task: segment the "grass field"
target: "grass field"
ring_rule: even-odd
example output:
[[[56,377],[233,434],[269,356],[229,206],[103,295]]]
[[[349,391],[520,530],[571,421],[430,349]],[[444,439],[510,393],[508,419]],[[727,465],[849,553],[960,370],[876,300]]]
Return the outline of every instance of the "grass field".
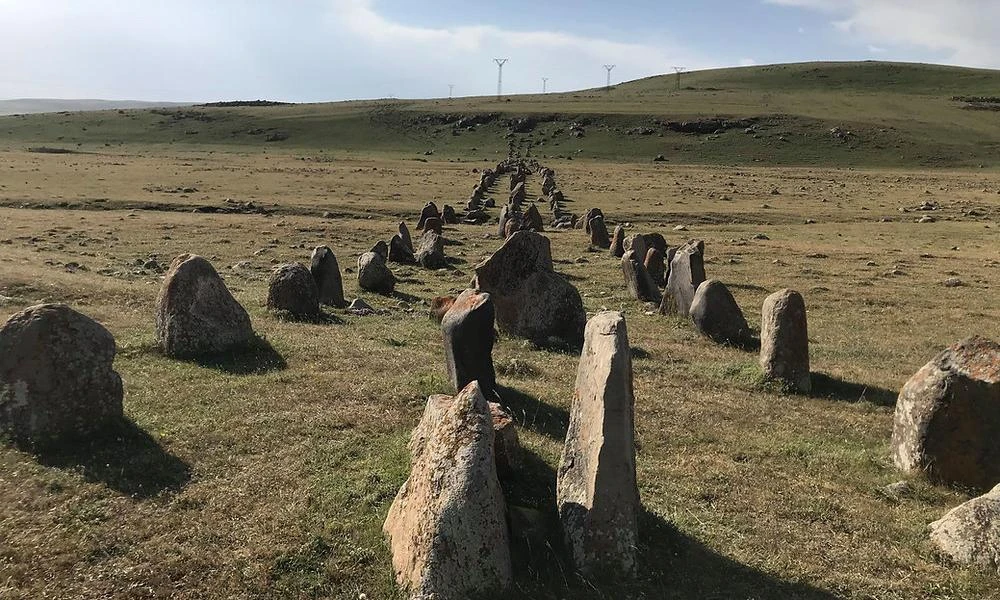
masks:
[[[372,126],[372,104],[197,110],[218,119],[162,126],[163,115],[140,111],[0,118],[0,319],[37,302],[65,301],[105,324],[118,340],[116,367],[125,381],[125,410],[136,426],[91,447],[37,454],[0,447],[0,598],[398,598],[380,524],[408,469],[407,440],[429,394],[449,391],[438,327],[426,315],[428,299],[465,288],[476,263],[500,246],[493,225],[447,227],[449,270],[393,267],[400,282],[393,298],[359,292],[355,273],[344,273],[347,296],[361,296],[385,313],[361,318],[336,310],[324,325],[278,321],[263,308],[268,273],[275,264],[307,260],[314,245],[330,244],[345,269],[404,218],[412,228],[425,201],[461,205],[479,176],[472,171],[507,154],[505,131],[485,126],[456,136],[408,126],[412,117],[452,110],[442,104],[401,102]],[[793,160],[793,150],[757,163],[736,159],[750,135],[732,131],[710,141],[685,133],[633,137],[588,132],[547,157],[573,213],[600,206],[610,223],[628,223],[632,232],[660,231],[672,246],[692,237],[706,240],[706,272],[728,284],[754,327],[765,295],[786,286],[802,291],[808,308],[815,393],[792,396],[760,379],[755,354],[711,344],[681,320],[656,315],[627,297],[617,259],[591,249],[582,230],[549,232],[557,269],[580,290],[589,313],[606,308],[625,312],[634,355],[639,483],[643,506],[638,576],[627,582],[586,581],[571,572],[554,523],[555,474],[579,357],[501,337],[493,354],[504,399],[514,413],[527,454],[525,466],[506,490],[510,504],[543,511],[542,531],[515,547],[516,598],[999,598],[997,577],[946,564],[932,552],[925,526],[972,494],[912,479],[913,493],[897,498],[882,488],[901,479],[888,456],[893,404],[903,382],[943,347],[973,333],[1000,339],[1000,181],[987,148],[997,134],[997,113],[953,108],[951,95],[988,95],[1000,76],[993,72],[945,70],[923,86],[908,66],[880,75],[867,66],[812,65],[688,75],[682,83],[696,90],[670,91],[673,78],[635,82],[610,92],[630,96],[636,108],[615,117],[601,92],[513,99],[504,112],[586,114],[639,123],[647,112],[664,118],[759,115],[751,99],[697,114],[697,97],[739,96],[739,86],[773,88],[769,112],[796,121],[875,123],[889,118],[897,101],[929,112],[893,134],[918,144],[902,166],[873,148],[818,150],[815,160]],[[210,258],[268,343],[224,362],[169,360],[154,349],[154,305],[163,267],[183,251]],[[922,160],[945,113],[958,133],[933,151],[966,169],[924,169]],[[266,143],[256,134],[229,135],[237,126],[286,130],[287,141]],[[497,110],[492,99],[471,99],[454,112]],[[808,74],[817,67],[843,83],[828,90]],[[79,154],[27,152],[38,146],[78,148]],[[821,96],[844,105],[836,113],[810,103]],[[892,91],[878,91],[889,76],[899,78]],[[538,180],[530,180],[529,195],[540,195]],[[673,143],[698,150],[670,152]],[[649,162],[660,151],[672,161]],[[914,210],[927,201],[939,210]]]

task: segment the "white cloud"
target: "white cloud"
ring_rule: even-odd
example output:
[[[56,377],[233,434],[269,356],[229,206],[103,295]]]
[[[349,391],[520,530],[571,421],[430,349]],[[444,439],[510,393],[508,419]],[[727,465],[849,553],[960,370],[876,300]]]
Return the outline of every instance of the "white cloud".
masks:
[[[838,31],[859,43],[870,44],[877,49],[889,46],[921,49],[935,53],[947,62],[972,66],[1000,67],[1000,41],[996,34],[1000,27],[1000,2],[992,0],[763,0],[770,4],[827,12]]]
[[[742,66],[753,66],[757,64],[756,60],[752,58],[741,58],[739,61],[739,65]]]

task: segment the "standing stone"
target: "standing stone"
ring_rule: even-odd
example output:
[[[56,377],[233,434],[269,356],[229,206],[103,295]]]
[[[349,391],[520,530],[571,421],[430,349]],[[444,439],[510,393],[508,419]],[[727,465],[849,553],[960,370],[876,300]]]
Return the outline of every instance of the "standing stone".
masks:
[[[565,197],[563,193],[559,189],[555,189],[550,192],[549,196],[550,200],[558,204],[565,202]]]
[[[677,314],[686,319],[689,315],[690,307],[698,287],[706,279],[705,275],[703,257],[703,242],[697,241],[687,243],[677,250],[672,261],[665,291],[660,309],[661,314]]]
[[[460,390],[473,381],[478,381],[485,394],[492,396],[496,386],[496,377],[492,357],[494,342],[494,331],[495,309],[489,294],[469,289],[460,294],[445,314],[441,322],[448,373],[456,390]]]
[[[516,185],[511,192],[509,198],[509,203],[514,206],[518,206],[525,201],[527,197],[525,185],[522,181]]]
[[[949,347],[918,371],[902,388],[896,403],[891,449],[896,466],[905,472],[924,472],[932,480],[978,489],[987,489],[1000,482],[1000,358],[1000,344],[976,335]]]
[[[651,233],[642,235],[646,248],[655,248],[664,256],[666,255],[668,246],[664,237],[658,233]]]
[[[428,202],[421,211],[420,217],[417,226],[417,230],[423,230],[427,219],[432,218],[438,218],[440,214],[435,202]]]
[[[637,517],[640,506],[636,477],[634,429],[634,398],[631,353],[625,320],[621,313],[605,311],[597,314],[587,324],[583,349],[578,369],[569,425],[558,473],[557,498],[559,513],[567,544],[577,569],[584,573],[611,571],[626,574],[634,570],[636,559]]]
[[[543,220],[538,210],[535,205],[531,205],[527,209],[524,214],[523,220],[527,227],[537,232],[540,232],[544,230]]]
[[[600,208],[591,208],[585,212],[583,221],[586,234],[591,234],[591,220],[597,217],[601,217],[603,222],[604,215]],[[605,229],[606,232],[606,226]]]
[[[698,331],[717,343],[745,347],[753,344],[753,336],[738,303],[724,284],[716,280],[706,280],[699,285],[690,306],[690,316]]]
[[[94,320],[62,304],[43,304],[28,308],[10,317],[0,329],[0,431],[18,443],[41,446],[84,438],[98,434],[123,419],[123,390],[121,378],[113,368],[115,341],[110,332]]]
[[[632,251],[639,260],[643,260],[648,250],[644,237],[639,234],[635,234],[624,238],[623,245],[624,252]]]
[[[661,298],[657,287],[642,263],[638,261],[632,251],[628,251],[622,256],[621,265],[623,274],[627,289],[632,297],[639,301],[659,303]]]
[[[509,413],[498,403],[490,402],[489,405],[495,433],[494,451],[498,475],[501,479],[508,477],[516,471],[520,463],[522,453],[515,422]]]
[[[444,223],[452,225],[457,224],[459,221],[455,209],[451,206],[447,204],[443,206],[441,218]]]
[[[614,230],[614,233],[611,242],[611,255],[616,258],[619,258],[623,256],[625,251],[624,246],[625,231],[623,225],[617,225]]]
[[[418,241],[417,248],[416,259],[419,264],[425,268],[432,269],[446,268],[447,264],[444,252],[444,244],[441,235],[428,228]]]
[[[490,293],[495,306],[497,323],[501,331],[538,342],[546,342],[553,336],[571,344],[582,344],[586,315],[579,292],[569,282],[554,272],[549,239],[535,232],[520,231],[513,233],[494,254],[476,267],[476,289]]]
[[[409,230],[405,222],[400,221],[398,225],[398,234],[405,245],[405,247],[409,249],[411,253],[414,251],[414,248],[411,235]]]
[[[390,507],[383,529],[389,540],[396,580],[411,598],[433,598],[437,600],[460,600],[505,590],[513,581],[505,502],[497,474],[494,450],[494,425],[488,404],[478,383],[473,382],[454,397],[432,396],[410,440],[411,472]]]
[[[266,305],[269,310],[284,311],[297,318],[316,318],[319,314],[319,294],[316,283],[310,271],[303,265],[299,263],[293,263],[277,266],[270,277]]]
[[[361,289],[378,293],[387,294],[393,291],[396,281],[394,276],[387,266],[381,255],[373,252],[369,252],[360,256],[358,262],[358,284]]]
[[[190,357],[207,354],[218,354],[250,343],[255,337],[249,316],[244,308],[234,298],[212,265],[205,259],[197,255],[183,254],[173,260],[158,294],[156,314],[156,328],[157,344],[166,355],[174,357]]]
[[[330,248],[326,246],[315,247],[311,257],[310,271],[316,284],[319,296],[319,301],[323,304],[338,307],[342,307],[346,305],[343,288],[342,277],[336,257]]]
[[[666,269],[664,261],[664,256],[657,247],[649,247],[645,256],[644,265],[651,278],[658,287],[663,287],[665,284]]]
[[[503,205],[499,211],[497,235],[502,238],[506,238],[506,225],[509,215],[510,210],[508,205]]]
[[[762,307],[760,365],[766,377],[781,380],[803,393],[810,393],[811,386],[808,332],[806,310],[803,298],[796,290],[784,289],[768,296]]]
[[[504,239],[508,238],[516,232],[521,230],[521,224],[519,220],[512,214],[507,220],[505,224]]]
[[[590,220],[588,228],[591,238],[591,245],[598,248],[609,248],[611,244],[603,216],[599,215],[594,217]]]
[[[408,246],[405,240],[399,234],[395,234],[389,242],[388,255],[388,261],[401,264],[413,264],[417,262],[412,250]]]
[[[424,231],[431,231],[439,235],[441,235],[443,231],[443,223],[441,219],[436,217],[431,217],[426,219],[424,223]]]
[[[971,566],[1000,575],[1000,484],[987,494],[970,500],[950,511],[941,519],[930,524],[930,539],[940,552],[956,563]]]
[[[383,240],[379,240],[372,248],[370,251],[381,255],[384,260],[387,260],[389,255],[389,247],[387,243]]]

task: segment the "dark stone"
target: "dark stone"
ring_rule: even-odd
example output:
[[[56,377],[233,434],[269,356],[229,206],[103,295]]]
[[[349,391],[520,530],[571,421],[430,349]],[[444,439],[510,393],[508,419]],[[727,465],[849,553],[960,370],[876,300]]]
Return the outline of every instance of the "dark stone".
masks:
[[[591,245],[598,248],[609,248],[611,244],[606,226],[602,215],[598,215],[590,219],[587,229],[589,230],[591,241]]]
[[[742,312],[734,297],[724,284],[716,280],[706,280],[699,285],[690,307],[690,316],[699,332],[717,343],[745,347],[752,344],[753,336]]]
[[[314,249],[311,259],[310,271],[317,286],[320,303],[340,308],[346,305],[341,274],[337,258],[329,247],[321,246]]]
[[[398,234],[405,245],[405,247],[410,250],[411,255],[414,250],[414,248],[410,232],[405,222],[401,221],[398,226]]]
[[[424,231],[431,231],[439,235],[441,235],[443,231],[443,223],[441,219],[436,217],[432,217],[424,220]]]
[[[452,206],[445,204],[442,210],[442,219],[445,224],[449,224],[451,225],[458,224],[459,220],[455,210]]]
[[[439,218],[440,213],[435,203],[429,202],[422,208],[417,227],[417,230],[423,230],[427,219],[432,218]]]
[[[613,236],[611,240],[611,245],[610,250],[613,257],[619,258],[623,256],[625,251],[624,246],[625,231],[623,225],[616,225]]]
[[[530,205],[524,213],[523,222],[524,226],[537,232],[540,232],[544,230],[543,221],[539,212],[535,205]]]
[[[393,291],[396,281],[394,276],[387,266],[382,256],[373,252],[369,252],[360,256],[358,262],[358,284],[361,289],[378,293],[387,294]]]
[[[633,252],[629,251],[624,254],[621,260],[622,270],[627,289],[632,297],[643,302],[659,302],[661,298],[657,287],[642,263],[636,257]]]
[[[401,264],[415,264],[416,260],[413,253],[399,234],[395,234],[389,243],[388,261]]]
[[[494,331],[495,309],[489,294],[470,289],[459,295],[444,315],[441,324],[445,350],[447,371],[456,390],[460,390],[473,381],[478,380],[481,387],[488,398],[496,388],[496,377],[492,357],[494,342]]]
[[[319,294],[315,280],[309,270],[303,265],[299,263],[280,265],[273,271],[270,279],[266,305],[269,310],[284,311],[297,318],[316,318],[319,314]]]
[[[388,244],[384,241],[380,240],[372,247],[370,251],[381,255],[384,259],[388,259],[389,252],[389,248]]]
[[[664,261],[664,255],[655,247],[649,247],[645,256],[644,265],[651,278],[658,287],[664,287],[666,280],[666,267]]]
[[[444,253],[444,247],[443,238],[439,234],[428,228],[418,241],[417,246],[416,259],[419,264],[425,268],[432,269],[445,268],[447,264]]]

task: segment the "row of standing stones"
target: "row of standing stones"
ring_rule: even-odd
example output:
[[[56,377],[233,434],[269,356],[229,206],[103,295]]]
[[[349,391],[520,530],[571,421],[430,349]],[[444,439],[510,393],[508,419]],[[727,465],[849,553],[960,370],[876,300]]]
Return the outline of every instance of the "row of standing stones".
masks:
[[[517,468],[517,438],[512,419],[499,404],[484,399],[496,397],[492,354],[494,323],[505,333],[541,342],[557,339],[583,347],[568,434],[559,473],[559,513],[570,550],[579,569],[629,571],[635,562],[635,515],[639,505],[635,477],[631,356],[623,316],[602,312],[588,323],[579,292],[553,269],[549,239],[531,230],[515,229],[492,256],[477,266],[472,288],[453,300],[432,305],[441,318],[447,367],[459,396],[431,398],[411,443],[414,470],[394,502],[386,527],[400,584],[413,591],[439,590],[437,598],[462,597],[467,591],[505,587],[510,581],[509,547],[502,500],[492,479]],[[113,369],[115,339],[102,325],[64,305],[38,305],[14,314],[0,330],[0,430],[17,442],[44,443],[96,435],[123,416],[121,379]],[[892,446],[895,463],[904,471],[924,473],[938,481],[979,488],[1000,482],[1000,409],[1000,345],[974,337],[947,349],[905,384],[897,404]],[[156,323],[158,343],[167,356],[184,357],[222,353],[251,344],[255,337],[248,315],[207,260],[184,254],[173,261],[157,300]],[[616,256],[620,247],[626,283],[637,299],[660,302],[661,311],[689,315],[707,336],[735,344],[746,329],[714,326],[716,310],[699,311],[700,303],[736,304],[726,289],[706,284],[700,241],[670,250],[659,234],[626,237],[619,226],[608,245]],[[808,391],[808,342],[802,296],[786,290],[766,299],[762,317],[762,362],[766,372]],[[960,561],[995,569],[1000,565],[1000,487],[959,507],[934,524],[932,537],[942,551]],[[308,318],[318,313],[318,303],[345,306],[340,269],[329,247],[315,249],[310,270],[297,264],[276,267],[269,284],[267,305],[274,310]],[[363,278],[362,263],[384,265],[394,244],[382,242],[359,259],[359,285]],[[488,527],[465,527],[472,521],[454,516],[464,505],[492,524]],[[590,214],[584,225],[602,242],[603,214]],[[460,458],[469,469],[442,469],[439,465]],[[421,229],[440,235],[429,211]],[[490,537],[485,546],[465,536],[478,532]],[[403,223],[396,237],[413,249]],[[657,297],[660,277],[666,292]],[[438,485],[446,472],[447,487]]]

